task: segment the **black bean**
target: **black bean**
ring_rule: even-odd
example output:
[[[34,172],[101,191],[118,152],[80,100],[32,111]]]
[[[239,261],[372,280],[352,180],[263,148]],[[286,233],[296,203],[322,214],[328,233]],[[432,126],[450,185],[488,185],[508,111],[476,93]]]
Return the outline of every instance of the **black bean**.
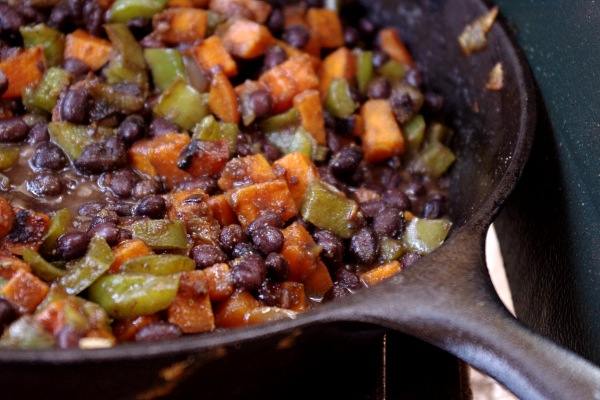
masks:
[[[382,200],[370,200],[359,203],[359,205],[362,212],[364,216],[368,218],[372,218],[378,213],[386,207],[386,203]]]
[[[103,222],[92,227],[87,231],[89,238],[97,235],[105,239],[109,246],[113,246],[119,243],[120,239],[120,230],[116,224],[112,222]]]
[[[350,253],[358,263],[369,265],[374,263],[377,259],[378,253],[378,241],[375,233],[370,227],[362,227],[356,234],[351,237],[349,248]]]
[[[396,92],[389,98],[390,104],[398,122],[402,124],[406,122],[412,118],[416,111],[416,107],[415,103],[409,93],[404,91]]]
[[[405,267],[410,267],[414,265],[422,256],[419,253],[415,252],[406,252],[400,259],[401,264]]]
[[[412,199],[416,199],[420,196],[424,195],[426,192],[426,188],[423,183],[416,180],[413,180],[408,183],[404,189],[404,193],[410,198]]]
[[[402,191],[398,189],[389,189],[382,194],[382,199],[388,206],[392,206],[397,208],[403,211],[410,210],[412,206],[410,198]]]
[[[276,66],[286,61],[288,57],[286,51],[280,46],[272,46],[267,49],[264,57],[263,66],[264,69],[267,70]]]
[[[63,69],[64,69],[74,75],[78,79],[85,77],[91,70],[89,66],[78,58],[70,57],[63,60]]]
[[[72,231],[59,236],[56,247],[56,252],[58,256],[65,260],[70,260],[82,257],[86,252],[91,238],[85,233],[80,231]]]
[[[424,75],[422,69],[416,66],[408,69],[404,78],[404,82],[416,88],[421,88],[424,83]]]
[[[265,281],[258,291],[257,296],[258,299],[267,306],[271,307],[275,307],[286,308],[290,306],[290,301],[289,296],[286,296],[286,292],[282,285],[276,282]]]
[[[261,253],[252,242],[242,242],[235,245],[231,252],[231,258],[235,259],[238,258],[244,257],[250,254],[260,255]]]
[[[395,207],[387,207],[375,215],[373,219],[372,227],[375,232],[381,236],[397,237],[403,231],[403,220],[400,209]]]
[[[389,97],[391,93],[391,87],[389,82],[386,78],[382,77],[377,77],[370,81],[367,87],[367,96],[372,99],[385,99]]]
[[[57,196],[61,194],[64,190],[64,186],[62,182],[59,177],[53,174],[49,173],[41,173],[34,175],[32,179],[27,181],[26,186],[27,186],[27,190],[37,196]]]
[[[305,26],[298,24],[293,25],[285,29],[282,36],[283,40],[291,46],[295,48],[303,48],[307,44],[310,39],[311,34],[309,30]]]
[[[83,88],[79,89],[72,89],[67,92],[61,102],[60,109],[60,116],[61,120],[77,124],[82,124],[86,122],[87,118],[87,112],[91,96],[88,90]]]
[[[266,158],[270,161],[272,162],[282,157],[282,151],[270,143],[266,141],[263,141],[259,144],[261,144],[261,151]]]
[[[92,217],[96,215],[103,209],[104,205],[102,202],[96,201],[91,201],[93,202],[88,202],[81,205],[78,210],[78,214],[81,216]]]
[[[117,203],[112,203],[107,206],[107,209],[114,212],[114,213],[120,217],[125,217],[132,216],[133,214],[133,207],[131,204],[124,202],[115,202]]]
[[[423,207],[423,218],[432,219],[436,219],[442,217],[445,213],[445,205],[446,199],[444,195],[437,193],[429,198],[425,203]]]
[[[108,208],[104,208],[96,215],[91,218],[90,224],[90,228],[91,228],[104,223],[111,223],[117,225],[119,222],[119,218],[117,214],[113,211],[109,210]]]
[[[121,241],[125,240],[129,240],[132,239],[133,235],[132,231],[131,231],[127,229],[120,229],[119,236]]]
[[[362,285],[360,277],[356,274],[344,268],[339,268],[341,269],[336,270],[334,274],[334,280],[341,285],[349,289],[354,290],[360,289],[364,285]]]
[[[4,298],[0,297],[0,332],[2,332],[2,329],[18,318],[19,314],[17,308],[13,303],[8,300]]]
[[[121,123],[118,128],[118,134],[121,139],[127,144],[131,144],[139,140],[145,136],[146,132],[146,124],[144,120],[141,116],[136,114],[133,114],[126,117]]]
[[[199,152],[200,148],[200,140],[194,139],[182,149],[178,157],[177,163],[177,167],[181,169],[185,170],[191,167],[195,156]]]
[[[341,238],[329,231],[321,229],[318,229],[312,234],[317,244],[323,248],[321,255],[324,261],[326,261],[328,265],[335,266],[339,266],[343,260],[344,250],[344,244]]]
[[[28,134],[29,130],[28,125],[24,122],[22,118],[18,117],[12,117],[4,120],[0,120],[0,143],[14,142],[18,142],[26,138]]]
[[[8,89],[8,85],[9,85],[8,79],[3,71],[0,70],[0,95],[1,95]]]
[[[80,19],[82,17],[83,13],[83,9],[86,2],[86,0],[68,0],[67,3],[69,7],[71,15],[76,19]]]
[[[345,297],[351,294],[350,290],[342,285],[338,283],[334,283],[332,287],[326,292],[323,298],[323,301],[326,302]]]
[[[27,136],[27,140],[30,144],[34,144],[47,141],[49,140],[49,135],[47,129],[47,122],[36,122],[31,127]]]
[[[323,8],[324,4],[324,0],[305,0],[305,2],[306,6],[310,8],[310,7],[319,8]]]
[[[60,30],[68,23],[71,17],[71,11],[69,6],[65,3],[60,2],[57,6],[53,7],[48,20],[48,25],[57,29]]]
[[[219,246],[207,244],[202,244],[196,246],[192,248],[191,253],[191,257],[195,262],[198,269],[204,269],[210,267],[215,264],[222,263],[227,263],[229,259],[222,249]]]
[[[134,215],[140,217],[144,216],[148,217],[152,219],[160,219],[164,218],[167,210],[167,206],[166,201],[162,196],[156,195],[152,195],[146,197],[139,202],[134,211]]]
[[[71,325],[66,325],[62,326],[55,335],[56,344],[58,348],[62,349],[77,348],[80,340],[84,335],[82,331],[78,329]]]
[[[219,241],[221,246],[226,253],[231,254],[236,245],[240,243],[244,243],[248,241],[248,237],[241,226],[237,224],[232,224],[223,227],[220,232]]]
[[[231,269],[231,277],[235,287],[239,289],[251,291],[259,289],[267,274],[267,271],[265,263],[262,257],[256,254],[247,254],[236,262]]]
[[[339,152],[334,154],[329,163],[329,167],[336,178],[344,180],[352,176],[356,171],[360,163],[363,159],[364,155],[362,148],[358,146],[343,147]]]
[[[21,14],[11,7],[5,4],[0,4],[0,32],[5,34],[10,33],[16,33],[20,30],[18,29],[25,24],[25,22]]]
[[[444,106],[445,101],[443,96],[437,93],[430,91],[424,92],[424,106],[427,111],[431,113],[437,113],[441,112]]]
[[[101,36],[103,32],[104,16],[104,11],[102,7],[95,1],[86,1],[82,12],[83,16],[83,20],[85,23],[86,31],[95,36]]]
[[[384,64],[390,60],[389,56],[384,52],[380,50],[373,50],[372,61],[373,67],[378,68],[384,65]]]
[[[268,91],[264,90],[258,90],[251,93],[248,100],[250,106],[255,114],[256,118],[261,118],[270,115],[271,111],[272,103],[271,97]]]
[[[246,233],[250,236],[252,236],[253,232],[259,228],[263,226],[270,226],[275,227],[280,229],[284,227],[284,222],[280,214],[272,211],[267,211],[258,217],[248,225],[246,229]]]
[[[138,180],[138,176],[132,170],[128,169],[122,169],[109,174],[110,176],[106,179],[109,181],[108,186],[113,193],[118,196],[123,197],[130,197],[133,189]]]
[[[178,132],[178,126],[174,123],[167,119],[163,118],[154,118],[150,124],[148,130],[149,135],[152,137],[158,136],[166,133],[173,132]]]
[[[366,17],[361,17],[358,22],[358,28],[361,33],[366,36],[371,36],[376,33],[377,27],[373,21]]]
[[[183,335],[183,330],[177,325],[166,322],[157,322],[146,325],[138,330],[135,335],[135,341],[140,342],[155,342],[178,339]]]
[[[272,226],[266,225],[258,228],[253,231],[251,235],[251,238],[256,247],[265,255],[267,255],[271,253],[275,253],[280,251],[284,243],[285,239],[281,230],[281,229]]]
[[[215,194],[218,190],[218,181],[215,177],[208,174],[204,174],[194,178],[188,179],[183,182],[178,186],[178,190],[188,190],[201,189],[209,195]]]
[[[344,42],[346,47],[351,48],[355,47],[359,42],[361,38],[360,33],[356,27],[347,25],[349,26],[344,26],[343,34]]]
[[[62,169],[68,164],[68,159],[60,147],[50,142],[43,142],[38,146],[33,155],[31,161],[34,167],[57,171]]]
[[[151,195],[156,194],[161,192],[161,184],[154,180],[149,179],[143,180],[137,183],[134,187],[132,191],[132,197],[139,200]]]
[[[288,280],[290,276],[290,266],[288,260],[284,256],[279,253],[270,253],[265,259],[265,263],[267,270],[267,274],[269,278],[276,282],[283,282]]]
[[[91,175],[114,170],[124,167],[127,163],[127,153],[124,143],[116,137],[111,137],[104,141],[93,143],[85,148],[79,158],[75,159],[73,163],[78,170],[84,174]]]
[[[279,7],[273,7],[270,14],[266,24],[269,29],[273,34],[277,35],[284,29],[285,18],[283,10]]]
[[[331,153],[335,153],[339,151],[343,148],[344,143],[343,145],[342,137],[335,132],[335,130],[327,128],[326,130],[327,146],[329,150]]]

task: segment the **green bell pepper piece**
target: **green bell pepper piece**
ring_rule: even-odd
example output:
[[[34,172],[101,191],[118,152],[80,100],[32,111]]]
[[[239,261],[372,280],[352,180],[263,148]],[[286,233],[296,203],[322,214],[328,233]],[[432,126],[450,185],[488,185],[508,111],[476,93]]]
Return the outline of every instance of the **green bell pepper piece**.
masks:
[[[179,220],[159,219],[157,220],[143,220],[137,221],[132,224],[133,237],[143,241],[153,250],[186,250],[188,245],[187,234],[185,226],[183,222]]]
[[[432,122],[428,127],[425,134],[427,141],[437,141],[441,143],[447,144],[452,136],[452,132],[449,127],[441,123],[437,122]]]
[[[49,282],[61,277],[64,276],[65,272],[64,270],[60,269],[48,262],[36,251],[25,247],[23,250],[23,260],[27,262],[31,266],[32,270],[36,276],[40,277],[43,281]]]
[[[437,141],[432,141],[425,144],[423,148],[419,152],[412,161],[410,168],[415,171],[427,174],[434,177],[441,177],[455,161],[456,157],[453,151],[448,147]]]
[[[223,14],[211,10],[207,10],[207,22],[206,37],[212,36],[219,25],[228,20]]]
[[[65,35],[61,32],[42,23],[32,26],[23,26],[19,28],[20,33],[23,39],[24,47],[26,48],[30,48],[38,46],[42,46],[47,64],[49,66],[62,66],[65,43]]]
[[[359,208],[356,202],[348,198],[341,192],[332,186],[325,183],[318,179],[314,179],[309,184],[307,188],[300,207],[300,212],[303,218],[317,227],[330,231],[340,237],[345,238],[350,238],[354,233],[358,225],[359,217]]]
[[[186,256],[170,254],[160,254],[158,255],[152,255],[137,257],[128,260],[120,266],[120,271],[124,273],[143,273],[155,275],[167,275],[185,271],[190,271],[195,269],[196,267],[195,261]]]
[[[168,0],[116,0],[109,9],[109,21],[114,22],[123,23],[136,18],[151,18],[156,14],[163,10]]]
[[[426,128],[426,123],[424,118],[421,114],[417,114],[404,124],[403,123],[401,131],[402,131],[405,142],[405,148],[407,153],[411,153],[416,151],[420,148],[423,141]]]
[[[24,89],[23,101],[26,108],[34,110],[39,109],[48,113],[52,113],[63,87],[70,85],[73,81],[73,77],[71,73],[59,67],[50,67],[44,74],[42,79],[36,87],[32,87]]]
[[[296,108],[292,107],[288,111],[273,116],[266,119],[259,124],[259,130],[264,133],[268,133],[294,129],[298,126],[299,122],[299,114]]]
[[[63,286],[68,294],[78,294],[87,288],[108,270],[114,259],[111,249],[104,238],[96,234],[91,240],[86,253],[84,257],[68,266],[66,273],[59,281],[60,285]]]
[[[20,154],[20,150],[19,146],[9,145],[0,146],[0,172],[8,169],[15,165],[18,162]]]
[[[398,82],[403,80],[406,75],[407,70],[405,65],[399,63],[393,60],[389,60],[377,69],[377,74],[384,77],[392,82]]]
[[[208,101],[208,94],[201,94],[188,84],[182,79],[177,79],[160,97],[158,102],[153,110],[156,115],[166,118],[174,122],[182,128],[187,130],[191,129],[205,117],[209,114]]]
[[[237,139],[239,131],[239,126],[234,123],[218,122],[213,115],[206,115],[194,128],[192,139],[205,140],[224,139],[228,141],[230,145],[230,155],[234,154],[237,143]]]
[[[448,219],[431,219],[413,218],[407,225],[403,238],[403,242],[406,248],[411,251],[416,251],[422,254],[427,254],[433,251],[443,243],[452,225]]]
[[[177,49],[167,48],[148,48],[144,50],[144,55],[147,62],[150,67],[154,85],[162,92],[166,90],[179,78],[186,80],[186,72],[182,55]]]
[[[88,82],[87,87],[93,97],[106,101],[107,105],[125,114],[135,113],[140,111],[144,108],[146,97],[146,92],[143,91],[142,95],[138,95],[117,90],[113,85],[106,84],[99,80],[93,80]]]
[[[350,90],[350,86],[347,80],[342,78],[332,80],[330,86],[329,86],[325,102],[325,109],[334,116],[340,118],[346,118],[353,114],[359,106],[352,98]]]
[[[55,255],[58,237],[67,232],[69,226],[72,218],[70,210],[67,207],[56,211],[54,215],[52,216],[46,237],[45,237],[39,250],[40,254],[51,257]]]
[[[12,323],[5,329],[0,341],[0,347],[8,348],[31,349],[29,350],[51,348],[55,346],[55,340],[53,335],[49,332],[38,322],[30,315],[24,315]]]
[[[100,277],[89,289],[89,299],[103,307],[111,317],[120,319],[152,314],[165,309],[174,301],[179,285],[179,279],[177,275],[162,275],[158,276],[142,274],[113,274]]]
[[[122,23],[113,23],[105,25],[105,29],[113,47],[108,66],[103,70],[109,84],[127,82],[131,82],[141,84],[147,84],[148,80],[147,67],[142,48],[126,25]]]
[[[399,259],[403,255],[406,253],[406,249],[403,244],[402,240],[397,239],[388,237],[383,237],[379,242],[380,249],[379,254],[379,262],[383,263]]]
[[[370,82],[373,76],[373,66],[372,61],[373,55],[372,51],[367,51],[359,50],[356,55],[357,62],[356,71],[356,76],[357,86],[359,91],[362,95],[366,95],[369,82]]]
[[[294,152],[299,152],[305,155],[312,161],[317,148],[317,144],[313,137],[306,129],[300,126],[292,133],[285,131],[276,131],[268,133],[266,135],[267,140],[285,154],[288,154]]]
[[[50,122],[48,125],[48,131],[51,139],[68,155],[71,160],[78,158],[87,146],[95,142],[109,137],[116,134],[115,129],[103,128],[99,127],[95,130],[89,126],[83,125],[77,125],[66,122]]]

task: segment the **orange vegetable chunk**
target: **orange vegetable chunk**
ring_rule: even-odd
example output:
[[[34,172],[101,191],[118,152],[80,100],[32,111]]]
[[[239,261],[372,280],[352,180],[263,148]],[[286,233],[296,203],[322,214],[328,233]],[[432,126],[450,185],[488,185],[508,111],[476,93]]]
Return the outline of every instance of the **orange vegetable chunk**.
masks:
[[[240,17],[240,16],[251,19],[262,24],[266,22],[272,9],[272,6],[266,2],[261,0],[210,0],[209,5],[209,9],[224,15],[229,18],[234,17]]]
[[[386,28],[379,31],[379,41],[381,49],[393,60],[401,64],[411,67],[415,64],[404,43],[400,37],[396,28]]]
[[[327,145],[326,138],[325,122],[323,116],[323,108],[318,90],[306,90],[295,96],[293,100],[293,106],[297,109],[300,116],[301,124],[313,137],[318,144],[323,145]]]
[[[250,20],[240,18],[233,20],[223,35],[223,42],[225,47],[231,55],[243,59],[252,59],[260,56],[264,54],[268,48],[273,42],[273,38],[267,27],[263,25]]]
[[[261,303],[256,299],[247,291],[236,292],[230,297],[219,304],[215,310],[215,323],[217,327],[231,328],[249,325],[248,321],[249,311],[255,308],[261,307]]]
[[[230,144],[226,139],[212,139],[210,140],[201,140],[197,141],[197,148],[192,157],[190,166],[184,169],[188,173],[192,176],[196,177],[207,174],[211,175],[215,175],[219,174],[229,160]]]
[[[340,47],[344,45],[343,29],[339,15],[335,10],[333,10],[322,8],[310,7],[306,14],[306,20],[312,35],[318,38],[319,43],[322,48],[332,49]]]
[[[241,225],[245,227],[262,214],[269,211],[279,213],[285,222],[298,214],[298,209],[285,180],[281,179],[272,181],[247,185],[229,190],[225,194],[228,202],[236,214]]]
[[[285,241],[281,253],[287,260],[290,265],[290,280],[297,282],[304,282],[317,268],[320,262],[319,256],[323,248],[315,242],[310,234],[303,226],[296,222],[287,226],[283,231]]]
[[[322,62],[319,75],[320,79],[319,88],[322,102],[326,98],[330,85],[333,80],[342,78],[345,79],[349,82],[353,82],[356,74],[356,56],[352,51],[345,47],[341,47],[327,56]]]
[[[226,263],[217,263],[201,271],[205,274],[206,287],[211,301],[216,302],[222,301],[228,298],[233,294],[235,289],[232,281],[230,277],[230,266]]]
[[[49,285],[31,273],[23,269],[18,269],[15,273],[2,288],[0,292],[5,298],[18,306],[22,312],[32,313],[46,296],[49,291]]]
[[[172,45],[176,45],[182,43],[190,43],[205,38],[207,27],[208,15],[206,11],[198,8],[188,7],[177,7],[175,8],[168,8],[154,16],[152,21],[155,32],[158,32],[158,37],[167,44]]]
[[[285,179],[292,196],[297,206],[299,207],[309,184],[312,180],[319,177],[318,169],[307,156],[299,152],[292,152],[282,157],[274,162],[274,165],[282,167],[285,171],[284,179]]]
[[[222,194],[209,196],[208,203],[214,218],[218,221],[221,228],[229,225],[238,223],[237,218],[231,206],[227,202],[226,197]]]
[[[17,271],[22,269],[28,272],[31,272],[31,268],[29,264],[20,258],[10,254],[0,251],[0,278],[8,280],[14,275]]]
[[[92,71],[96,71],[103,67],[108,62],[112,48],[112,45],[110,41],[91,35],[82,29],[78,29],[66,35],[64,53],[64,58],[76,58],[85,63]]]
[[[226,50],[220,37],[214,35],[211,36],[194,47],[190,49],[192,55],[195,61],[205,72],[209,73],[214,67],[219,66],[222,68],[226,76],[231,77],[237,75],[237,65],[235,61]]]
[[[0,197],[0,239],[6,236],[11,230],[13,226],[14,220],[14,215],[12,207],[8,201],[2,197]]]
[[[220,119],[225,122],[238,124],[240,120],[239,105],[237,95],[225,72],[219,70],[214,73],[211,81],[208,102],[209,109]]]
[[[1,249],[17,255],[22,255],[24,247],[37,251],[40,247],[47,233],[50,223],[50,218],[45,214],[25,209],[13,208],[13,212],[15,216],[12,229],[7,236],[5,236],[1,243]]]
[[[218,181],[218,185],[221,190],[226,191],[244,185],[271,181],[277,179],[277,177],[268,161],[263,154],[259,153],[258,154],[234,158],[229,161],[225,166]]]
[[[384,99],[375,99],[366,101],[361,108],[360,113],[364,121],[364,131],[362,137],[362,147],[364,151],[364,156],[366,161],[373,162],[381,161],[398,154],[402,154],[404,150],[404,139],[400,128],[390,105],[388,101]]]
[[[320,260],[319,260],[315,269],[304,281],[305,289],[307,293],[310,297],[315,297],[320,298],[333,286],[333,282],[328,269],[324,263]]]
[[[180,220],[184,222],[188,233],[194,242],[194,244],[219,244],[220,224],[214,219],[208,201],[209,196],[201,189],[193,189],[177,191],[164,196],[167,202],[167,218],[174,220]]]
[[[158,314],[151,314],[149,315],[142,315],[138,316],[116,321],[113,325],[113,333],[118,342],[125,341],[133,341],[138,331],[142,328],[149,325],[160,321]]]
[[[168,0],[167,5],[168,8],[177,7],[185,7],[204,8],[208,6],[209,0]]]
[[[180,327],[184,333],[196,333],[209,332],[215,329],[215,320],[209,296],[206,290],[206,284],[205,275],[202,270],[185,271],[180,275],[178,292],[173,302],[167,309],[168,321]]]
[[[114,260],[109,269],[109,271],[115,273],[119,271],[120,266],[128,260],[134,258],[153,254],[152,249],[143,241],[139,239],[130,239],[122,242],[113,247],[112,250]]]
[[[360,274],[361,279],[369,286],[375,285],[381,282],[402,271],[402,265],[398,260],[394,260],[389,262],[382,264],[364,273]]]
[[[35,86],[41,80],[46,68],[46,62],[44,52],[42,46],[37,46],[32,48],[22,50],[4,61],[0,62],[0,70],[5,74],[9,84],[7,90],[2,94],[1,98],[20,98],[23,90],[28,87]]]

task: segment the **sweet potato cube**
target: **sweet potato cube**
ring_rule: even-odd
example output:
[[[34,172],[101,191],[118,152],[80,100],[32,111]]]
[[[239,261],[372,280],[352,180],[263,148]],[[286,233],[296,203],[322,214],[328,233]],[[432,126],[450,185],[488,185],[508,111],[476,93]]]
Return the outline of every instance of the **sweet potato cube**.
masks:
[[[328,9],[311,7],[308,10],[306,14],[306,20],[312,35],[318,38],[320,46],[327,49],[331,49],[340,47],[344,45],[344,41],[342,25],[337,11]]]
[[[282,157],[274,162],[274,165],[282,167],[285,171],[284,179],[285,179],[292,196],[298,207],[299,207],[309,184],[312,180],[319,177],[318,169],[314,163],[302,153],[298,152],[292,152]]]
[[[188,7],[201,8],[205,8],[208,6],[209,0],[168,0],[166,7],[168,8],[179,7]]]
[[[298,214],[298,209],[285,180],[281,179],[271,181],[248,185],[232,189],[225,193],[228,202],[236,214],[241,225],[245,227],[262,214],[268,211],[279,213],[285,222]]]
[[[133,341],[137,333],[140,329],[153,323],[156,323],[160,321],[158,314],[152,314],[148,315],[142,315],[121,320],[116,321],[113,325],[113,333],[118,342],[127,341]]]
[[[324,263],[320,260],[318,260],[316,269],[304,280],[305,289],[307,294],[311,297],[315,297],[319,298],[325,295],[326,292],[333,286],[333,282],[330,274],[328,269]]]
[[[184,147],[188,145],[191,140],[187,134],[182,134],[170,132],[165,134],[154,137],[151,141],[150,147],[148,150],[148,158],[156,173],[164,183],[166,188],[170,189],[182,182],[191,177],[188,173],[178,168],[177,163],[180,154]]]
[[[150,255],[153,253],[152,249],[143,241],[139,239],[130,239],[122,242],[113,247],[112,250],[114,260],[109,269],[109,271],[115,273],[119,271],[119,267],[125,262],[130,259],[143,256]]]
[[[175,191],[164,197],[167,201],[167,217],[173,220],[179,220],[183,221],[188,233],[193,240],[195,244],[219,244],[220,225],[213,217],[208,201],[209,196],[201,189]]]
[[[287,260],[290,265],[290,280],[301,283],[316,270],[320,262],[319,256],[323,248],[315,242],[310,234],[303,226],[295,221],[283,230],[285,241],[281,253]]]
[[[267,20],[270,14],[272,7],[269,3],[261,0],[210,0],[209,7],[211,10],[224,15],[228,18],[242,16],[253,20],[263,25]]]
[[[222,302],[216,307],[215,314],[215,323],[217,327],[231,328],[249,325],[248,320],[249,313],[253,308],[261,307],[261,303],[256,299],[247,291],[241,292],[234,292],[232,296]]]
[[[45,297],[48,293],[49,289],[49,285],[31,273],[23,269],[18,269],[15,273],[2,288],[0,292],[4,297],[17,305],[22,312],[32,313]]]
[[[398,273],[402,271],[402,265],[398,260],[395,260],[382,264],[366,272],[360,274],[361,279],[364,281],[367,286],[372,286],[377,284],[385,280]]]
[[[400,128],[390,105],[388,101],[383,99],[373,99],[364,103],[360,110],[360,114],[364,122],[364,131],[362,137],[362,147],[364,151],[365,160],[369,162],[376,162],[381,161],[398,154],[402,154],[404,150],[404,139]]]
[[[285,111],[292,105],[294,97],[303,91],[318,88],[319,81],[310,56],[305,54],[296,57],[293,57],[282,63],[264,72],[259,78],[259,82],[265,85],[273,100],[273,113],[279,113]]]
[[[400,37],[396,28],[386,28],[379,31],[379,43],[382,50],[393,60],[401,64],[411,67],[415,64],[404,43]]]
[[[272,167],[264,155],[258,154],[234,158],[229,161],[224,168],[218,181],[218,185],[221,190],[226,191],[234,188],[240,186],[271,181],[277,179]]]
[[[186,168],[183,169],[192,176],[196,177],[208,174],[211,175],[216,175],[220,173],[228,161],[229,159],[230,145],[229,141],[222,139],[213,139],[209,140],[199,140],[191,143],[196,147],[192,156],[190,165]]]
[[[40,213],[25,209],[14,208],[13,212],[15,216],[12,229],[4,238],[1,243],[1,249],[17,255],[22,255],[24,247],[37,251],[40,247],[47,233],[50,223],[50,219],[46,214]]]
[[[250,20],[240,18],[233,20],[223,35],[223,43],[226,49],[234,56],[243,59],[252,59],[260,56],[264,54],[268,48],[273,42],[273,38],[267,27],[263,25]]]
[[[128,156],[131,166],[141,173],[153,178],[157,176],[156,170],[150,161],[148,154],[152,143],[151,139],[143,139],[136,142],[128,151]]]
[[[210,73],[213,68],[217,66],[221,67],[226,76],[231,77],[237,75],[237,65],[235,61],[227,51],[224,46],[220,36],[213,35],[208,38],[197,45],[190,50],[195,61],[205,72]]]
[[[41,80],[46,68],[46,62],[44,52],[41,46],[31,48],[20,51],[15,55],[9,58],[4,61],[0,62],[0,69],[6,76],[9,83],[6,91],[2,94],[1,98],[21,98],[22,90],[28,87],[34,86]]]
[[[205,275],[202,270],[185,271],[180,275],[178,292],[173,302],[167,309],[168,321],[180,327],[184,333],[196,333],[209,332],[215,329],[215,320],[209,296],[206,290],[206,284]]]
[[[325,122],[323,116],[323,109],[319,93],[317,90],[306,90],[295,96],[293,100],[293,106],[297,109],[300,116],[301,125],[310,133],[318,144],[323,145],[327,144],[326,139]]]
[[[238,223],[237,218],[232,208],[227,202],[226,197],[222,194],[209,196],[208,203],[214,218],[218,221],[221,228],[229,225]]]
[[[182,43],[190,43],[204,38],[206,34],[208,18],[207,12],[201,9],[189,7],[178,7],[176,8],[168,8],[154,16],[152,21],[155,32],[158,32],[158,37],[167,44],[174,45]]]
[[[105,39],[93,36],[81,29],[78,29],[73,32],[66,35],[64,53],[64,58],[76,58],[85,63],[92,71],[96,71],[103,67],[108,62],[112,48],[111,42]]]
[[[225,122],[238,124],[240,119],[239,107],[237,95],[225,72],[218,70],[213,75],[210,86],[208,102],[209,109],[220,119]]]
[[[28,272],[31,272],[31,268],[29,264],[24,261],[20,258],[10,254],[4,252],[0,252],[0,278],[8,280],[14,275],[17,271],[22,269]]]
[[[331,82],[335,79],[343,78],[352,83],[356,74],[356,57],[354,53],[346,47],[340,47],[325,58],[321,64],[319,89],[322,102],[326,98]]]
[[[280,284],[283,289],[285,299],[285,303],[281,307],[297,312],[303,312],[308,310],[309,306],[308,299],[306,295],[305,285],[303,283],[287,281]]]
[[[212,302],[219,302],[225,300],[233,294],[235,290],[233,283],[230,277],[230,268],[228,264],[224,263],[217,263],[201,271],[205,274],[206,288]]]
[[[0,239],[6,236],[11,230],[13,226],[14,220],[14,215],[12,207],[8,201],[2,197],[0,197]]]

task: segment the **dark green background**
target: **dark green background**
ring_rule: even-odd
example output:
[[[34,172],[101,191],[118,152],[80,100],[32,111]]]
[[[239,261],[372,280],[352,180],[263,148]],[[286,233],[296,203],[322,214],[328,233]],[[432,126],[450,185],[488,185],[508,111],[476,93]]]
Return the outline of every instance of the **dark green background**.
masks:
[[[497,0],[502,17],[514,31],[536,78],[541,98],[539,122],[533,152],[520,184],[496,222],[497,229],[518,316],[534,329],[583,355],[600,365],[600,3],[577,0]]]

